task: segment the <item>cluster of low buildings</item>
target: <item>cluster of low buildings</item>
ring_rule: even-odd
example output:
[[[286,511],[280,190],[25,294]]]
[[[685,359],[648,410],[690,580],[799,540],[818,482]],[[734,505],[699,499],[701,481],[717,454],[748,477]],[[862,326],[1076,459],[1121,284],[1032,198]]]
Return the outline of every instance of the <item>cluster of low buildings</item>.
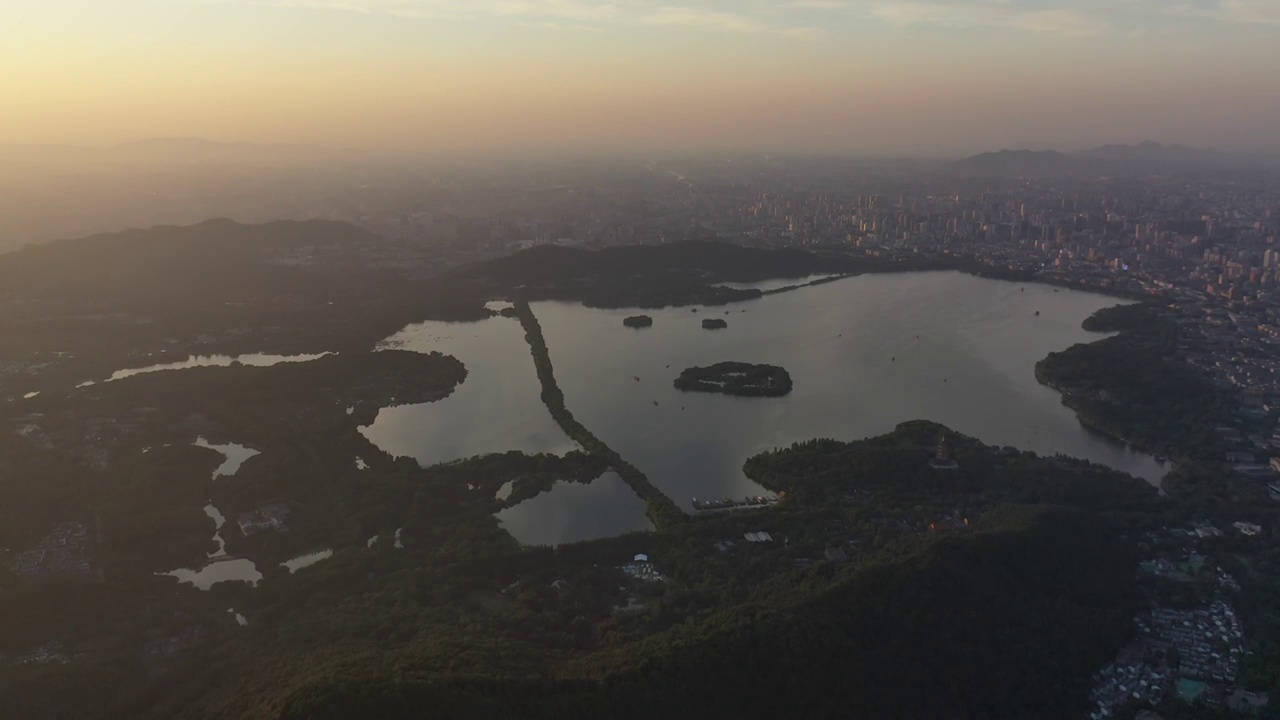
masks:
[[[1179,583],[1199,583],[1198,589],[1212,594],[1210,600],[1194,607],[1172,607],[1157,601],[1150,609],[1134,618],[1135,638],[1094,678],[1092,720],[1116,717],[1120,709],[1136,705],[1154,707],[1172,698],[1188,703],[1250,709],[1267,702],[1265,694],[1249,693],[1236,684],[1245,650],[1243,625],[1229,597],[1241,588],[1235,577],[1193,547],[1200,541],[1222,537],[1229,533],[1201,519],[1184,526],[1147,534],[1143,547],[1164,546],[1157,556],[1140,563],[1140,577],[1152,577]],[[1233,528],[1240,532],[1252,531],[1256,526],[1239,521]]]
[[[726,553],[733,549],[737,544],[732,540],[726,539],[714,543],[713,546],[719,553]]]
[[[48,450],[54,448],[54,441],[41,425],[45,416],[39,413],[22,416],[17,418],[13,427],[15,434],[37,447]]]
[[[1240,533],[1246,536],[1254,536],[1259,535],[1262,531],[1262,527],[1257,524],[1240,521],[1233,523],[1233,527]]]
[[[1090,714],[1091,720],[1114,717],[1118,710],[1132,702],[1158,705],[1164,698],[1173,680],[1174,673],[1164,661],[1153,662],[1150,653],[1150,648],[1146,639],[1138,638],[1122,649],[1113,662],[1101,670],[1095,677],[1095,685],[1090,695],[1095,707]]]
[[[1220,595],[1208,604],[1194,609],[1155,608],[1148,614],[1134,618],[1138,636],[1122,649],[1115,660],[1098,673],[1091,696],[1096,706],[1090,716],[1092,720],[1113,717],[1119,709],[1133,702],[1158,706],[1172,691],[1187,702],[1221,703],[1235,691],[1239,662],[1243,654],[1243,631],[1233,607]]]
[[[282,503],[275,503],[262,506],[240,514],[237,522],[243,536],[247,537],[261,532],[270,531],[282,533],[288,530],[287,520],[290,514],[289,505]]]
[[[745,496],[741,499],[737,500],[727,497],[716,500],[700,500],[694,497],[691,503],[695,511],[729,510],[742,508],[759,507],[777,504],[781,499],[776,496]]]
[[[1280,391],[1262,393],[1255,387],[1239,394],[1239,406],[1236,412],[1239,427],[1223,426],[1215,429],[1218,438],[1227,448],[1223,458],[1238,476],[1255,481],[1265,486],[1272,501],[1280,502],[1280,425],[1273,425],[1270,418],[1273,412],[1280,412]]]
[[[1187,529],[1170,531],[1171,534],[1176,536],[1184,533],[1189,537],[1198,539],[1219,538],[1224,536],[1224,531],[1213,524],[1203,521],[1195,521]],[[1263,533],[1263,526],[1245,521],[1234,521],[1230,527],[1240,534],[1251,537]]]
[[[1185,702],[1248,708],[1267,703],[1265,695],[1250,693],[1237,686],[1240,663],[1245,654],[1243,626],[1228,595],[1241,589],[1235,578],[1219,566],[1210,564],[1204,554],[1186,548],[1185,543],[1224,536],[1223,531],[1202,520],[1181,528],[1168,528],[1162,533],[1148,534],[1149,544],[1172,540],[1182,546],[1181,552],[1166,553],[1140,563],[1140,574],[1181,583],[1200,581],[1214,593],[1208,602],[1191,608],[1156,605],[1134,618],[1136,637],[1118,653],[1117,657],[1097,674],[1091,696],[1094,703],[1091,720],[1116,717],[1121,708],[1135,704],[1155,707],[1173,696]]]
[[[13,658],[14,662],[18,664],[41,665],[47,664],[64,663],[68,662],[69,658],[61,641],[54,640],[43,644],[34,650]]]
[[[11,569],[16,576],[23,578],[34,578],[57,575],[90,575],[91,566],[88,550],[89,539],[88,528],[81,522],[64,522],[58,524],[33,547],[18,554],[11,563]]]
[[[1204,557],[1198,553],[1193,552],[1176,561],[1167,557],[1159,557],[1140,563],[1140,570],[1152,576],[1182,582],[1190,582],[1200,570],[1204,563]]]
[[[646,554],[638,554],[634,556],[633,561],[622,566],[621,570],[629,576],[640,580],[649,581],[660,581],[665,578],[656,569],[652,564]]]
[[[1188,536],[1196,537],[1201,539],[1215,537],[1220,537],[1224,534],[1219,528],[1207,522],[1202,521],[1192,522],[1190,529],[1187,532]]]
[[[154,676],[163,673],[171,667],[171,660],[206,639],[208,632],[203,625],[191,625],[170,633],[156,635],[145,640],[142,647],[143,662],[150,674]]]
[[[1280,309],[1269,305],[1260,314],[1230,311],[1222,306],[1202,305],[1187,310],[1191,321],[1185,322],[1179,340],[1180,354],[1187,364],[1199,369],[1223,386],[1245,390],[1251,395],[1261,398],[1265,394],[1280,393]],[[1255,409],[1246,405],[1244,419],[1248,419],[1248,410]],[[1252,419],[1263,419],[1264,413]]]
[[[1234,610],[1225,599],[1218,597],[1206,606],[1192,610],[1158,608],[1152,612],[1150,620],[1138,620],[1139,633],[1176,648],[1179,660],[1178,670],[1181,676],[1197,680],[1231,684],[1236,681],[1239,661],[1243,653],[1243,630]]]
[[[0,360],[0,377],[11,377],[26,376],[34,374],[52,365],[52,362]]]

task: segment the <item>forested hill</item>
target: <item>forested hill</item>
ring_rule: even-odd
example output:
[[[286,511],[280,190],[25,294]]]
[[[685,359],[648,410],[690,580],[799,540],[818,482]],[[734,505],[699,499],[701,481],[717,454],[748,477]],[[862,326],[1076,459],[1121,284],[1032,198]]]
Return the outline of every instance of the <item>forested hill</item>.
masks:
[[[1094,342],[1077,344],[1059,352],[1053,352],[1036,364],[1035,371],[1038,381],[1063,393],[1063,403],[1075,410],[1082,424],[1159,455],[1210,461],[1222,459],[1224,448],[1215,428],[1230,422],[1231,394],[1175,359],[1179,327],[1163,308],[1140,304],[1101,309],[1082,324],[1089,331],[1118,333]]]
[[[460,672],[389,673],[352,666],[318,671],[289,694],[280,717],[291,720],[353,717],[417,718],[432,710],[438,717],[519,719],[696,717],[919,718],[1078,718],[1087,715],[1090,678],[1130,636],[1137,599],[1134,546],[1124,533],[1141,532],[1159,513],[1157,496],[1145,483],[1090,463],[993,448],[929,422],[910,422],[883,436],[858,442],[810,441],[750,459],[746,474],[772,490],[787,493],[784,502],[758,515],[704,516],[660,534],[673,585],[651,611],[658,621],[630,642],[604,642],[580,656],[548,656],[537,672],[468,673],[464,656],[452,661]],[[769,527],[786,538],[785,548],[743,552],[744,565],[728,565],[704,543],[748,527]],[[855,557],[808,564],[792,561],[834,544]],[[959,466],[941,471],[929,464],[942,435]],[[523,645],[510,656],[528,662]],[[467,655],[493,650],[486,642]]]
[[[11,625],[0,641],[6,653],[37,647],[57,628],[74,622],[78,645],[108,649],[64,663],[8,665],[0,687],[13,688],[12,717],[221,720],[655,718],[1032,718],[1078,718],[1087,715],[1090,679],[1130,639],[1138,602],[1135,543],[1163,522],[1157,493],[1141,481],[1088,462],[991,447],[928,422],[905,423],[888,435],[856,442],[810,441],[755,457],[745,471],[781,498],[759,509],[693,514],[650,531],[552,547],[521,547],[495,516],[516,498],[537,496],[559,481],[583,482],[601,473],[600,457],[506,454],[427,468],[377,453],[354,429],[369,412],[353,395],[392,392],[410,402],[450,391],[463,369],[449,358],[375,352],[375,358],[343,355],[271,368],[204,368],[193,388],[171,373],[153,373],[99,387],[85,425],[68,431],[79,438],[98,416],[124,416],[134,384],[160,410],[130,417],[129,430],[113,446],[137,448],[134,463],[99,482],[104,501],[96,510],[110,542],[101,549],[113,584],[23,587],[0,598]],[[252,556],[265,575],[258,587],[229,582],[202,593],[157,574],[210,551],[209,526],[196,523],[210,498],[230,519],[267,501],[291,504],[290,532],[248,536],[227,527],[228,554]],[[244,416],[238,435],[261,452],[233,476],[210,482],[218,457],[209,449],[179,445],[181,416],[195,408],[217,427]],[[154,607],[163,607],[174,628],[200,628],[182,656],[137,655],[150,633]],[[289,573],[278,564],[316,547],[333,547],[333,556],[305,572]],[[31,476],[44,454],[7,454],[15,477]],[[60,488],[22,486],[50,503],[61,501]],[[628,565],[643,552],[660,579]],[[940,435],[956,463],[938,463]],[[179,470],[197,476],[199,483],[172,483]],[[406,372],[422,393],[403,396]],[[298,435],[318,438],[312,447],[298,447]]]
[[[426,320],[478,320],[489,316],[479,295],[432,281],[439,274],[421,248],[390,241],[345,223],[315,220],[246,225],[227,220],[213,220],[186,227],[167,226],[51,242],[0,255],[0,361],[33,363],[29,379],[55,385],[78,381],[148,359],[147,363],[183,360],[191,354],[304,353],[365,350],[408,323]]]
[[[187,227],[163,226],[51,242],[0,255],[0,285],[6,294],[25,299],[57,298],[111,304],[132,297],[160,302],[185,302],[193,290],[217,293],[210,301],[230,292],[257,292],[255,284],[269,277],[280,280],[288,274],[287,270],[335,268],[361,258],[387,251],[389,242],[346,223],[323,221],[282,221],[259,225],[246,225],[227,220],[211,220]]]
[[[1133,560],[1117,550],[1110,528],[1082,512],[1047,506],[1004,506],[991,512],[981,533],[949,537],[908,554],[858,566],[827,565],[767,582],[746,603],[717,612],[705,621],[684,623],[632,646],[603,652],[575,662],[568,671],[537,678],[322,677],[291,694],[280,717],[290,720],[357,718],[650,718],[663,716],[713,718],[774,717],[868,718],[1077,718],[1085,715],[1089,677],[1127,636]]]
[[[494,293],[518,294],[525,299],[571,299],[602,307],[660,307],[670,305],[721,303],[760,297],[760,291],[711,287],[717,283],[748,282],[774,278],[798,278],[813,274],[854,272],[880,267],[876,260],[827,257],[802,251],[749,248],[723,243],[698,241],[652,246],[632,246],[593,250],[545,245],[460,269],[453,277],[490,288]]]
[[[777,277],[796,277],[829,270],[843,262],[798,250],[774,250],[750,248],[724,243],[701,241],[691,241],[660,245],[641,245],[592,250],[551,245],[536,247],[508,256],[477,264],[468,269],[466,273],[501,281],[545,284],[588,275],[623,277],[677,272],[685,273],[714,282],[745,282]]]

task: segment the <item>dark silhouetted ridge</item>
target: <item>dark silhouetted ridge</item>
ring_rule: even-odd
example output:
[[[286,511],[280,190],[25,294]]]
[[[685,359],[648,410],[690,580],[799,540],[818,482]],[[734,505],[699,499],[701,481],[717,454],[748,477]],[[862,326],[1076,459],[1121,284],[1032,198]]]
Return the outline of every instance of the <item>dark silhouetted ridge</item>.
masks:
[[[1182,169],[1221,167],[1248,163],[1249,159],[1215,151],[1176,145],[1166,145],[1151,141],[1144,141],[1135,145],[1111,144],[1076,153],[1063,153],[1051,150],[1005,150],[983,153],[952,163],[948,168],[954,172],[967,175],[1047,175],[1073,173],[1126,172],[1155,172]]]

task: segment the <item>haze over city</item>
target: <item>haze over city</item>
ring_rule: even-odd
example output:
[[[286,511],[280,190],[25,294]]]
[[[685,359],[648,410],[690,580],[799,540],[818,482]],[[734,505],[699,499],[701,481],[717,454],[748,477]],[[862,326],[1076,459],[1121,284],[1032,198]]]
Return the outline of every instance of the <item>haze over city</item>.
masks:
[[[119,2],[12,0],[0,8],[0,88],[7,110],[0,114],[0,136],[8,144],[110,145],[152,137],[203,136],[225,141],[316,144],[372,150],[446,154],[720,150],[957,156],[1012,146],[1071,148],[1145,140],[1233,150],[1273,150],[1280,146],[1273,120],[1280,111],[1280,3],[1270,0],[1067,2],[1063,0],[909,0],[752,0],[748,2],[637,0],[123,0]]]

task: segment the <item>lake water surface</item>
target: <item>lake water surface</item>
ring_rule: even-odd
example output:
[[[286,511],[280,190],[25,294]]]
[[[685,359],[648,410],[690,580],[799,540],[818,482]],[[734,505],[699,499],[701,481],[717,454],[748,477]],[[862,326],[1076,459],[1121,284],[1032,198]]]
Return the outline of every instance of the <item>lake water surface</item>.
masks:
[[[244,582],[256,587],[263,578],[263,576],[251,559],[245,558],[236,558],[232,559],[222,559],[208,564],[199,570],[181,569],[162,574],[177,578],[181,583],[188,583],[201,590],[209,590],[216,584],[226,582]]]
[[[741,473],[742,464],[752,454],[819,436],[848,440],[883,434],[906,420],[929,419],[992,444],[1012,445],[1043,454],[1061,453],[1093,460],[1157,483],[1166,469],[1150,457],[1085,429],[1056,392],[1037,383],[1033,365],[1048,353],[1104,336],[1082,330],[1081,322],[1098,309],[1117,304],[1115,299],[1093,294],[976,278],[955,271],[861,276],[721,308],[673,309],[651,312],[655,326],[638,331],[621,326],[629,311],[596,310],[569,303],[535,303],[560,386],[574,415],[679,504],[689,509],[691,499],[754,494],[760,490]],[[794,391],[784,398],[744,398],[676,391],[671,383],[684,368],[729,360],[782,365],[792,375]],[[706,317],[725,318],[729,328],[706,332],[699,323]]]
[[[643,311],[654,318],[654,327],[634,331],[621,323],[635,309],[603,310],[562,302],[535,303],[560,386],[575,417],[649,477],[654,484],[687,510],[692,500],[761,493],[741,472],[744,461],[755,453],[818,437],[852,440],[882,434],[907,420],[930,419],[989,443],[1082,457],[1158,483],[1166,468],[1152,458],[1083,428],[1058,394],[1035,381],[1034,364],[1050,352],[1104,337],[1081,329],[1084,318],[1119,301],[1095,294],[977,278],[952,271],[861,276],[727,306]],[[442,402],[384,410],[364,434],[391,454],[414,456],[425,465],[482,453],[512,450],[561,453],[574,448],[543,408],[529,351],[517,321],[499,317],[476,324],[418,324],[390,339],[388,345],[456,355],[471,373],[455,393]],[[601,479],[589,486],[566,484],[500,514],[499,519],[522,543],[553,544],[600,536],[602,521],[617,533],[644,527],[626,507],[631,494],[624,484]],[[671,383],[685,367],[730,360],[781,365],[791,373],[795,390],[784,398],[743,398],[676,391]],[[725,318],[729,328],[710,332],[700,327],[704,318]]]
[[[215,531],[212,539],[217,544],[217,548],[214,552],[206,554],[209,559],[226,557],[225,545],[225,541],[221,536],[220,532],[225,523],[225,517],[211,502],[203,508],[204,513],[215,523]]]
[[[233,443],[223,444],[212,444],[202,437],[198,437],[194,444],[198,447],[213,450],[220,453],[225,457],[224,461],[213,473],[213,480],[225,476],[231,476],[237,473],[242,464],[249,459],[260,454],[257,450]]]
[[[112,382],[147,373],[187,369],[199,367],[229,367],[237,364],[255,367],[268,367],[283,363],[309,362],[333,354],[327,352],[318,354],[280,355],[257,353],[245,354],[237,356],[219,355],[202,356],[198,355],[190,355],[187,360],[128,369],[117,370],[103,382]],[[95,382],[89,381],[79,386],[92,386]]]
[[[393,456],[414,457],[424,467],[483,454],[516,450],[526,452],[563,454],[578,447],[555,422],[543,403],[529,347],[517,319],[498,317],[475,323],[430,322],[411,326],[384,341],[384,347],[427,353],[438,352],[458,358],[467,368],[467,378],[450,396],[432,403],[382,408],[373,424],[360,430],[370,441]]]
[[[333,556],[333,552],[330,548],[320,551],[311,553],[288,560],[281,564],[281,566],[287,568],[291,575],[301,569],[309,567],[329,558]]]
[[[210,501],[202,510],[214,524],[213,542],[218,546],[214,552],[206,554],[208,562],[198,569],[185,568],[162,574],[177,578],[181,583],[189,583],[201,590],[209,590],[213,585],[224,582],[246,582],[255,587],[264,577],[250,558],[231,558],[227,556],[225,541],[220,534],[226,519],[222,512]],[[215,481],[218,477],[235,475],[245,460],[258,454],[258,451],[235,444],[221,445],[210,444],[202,437],[195,442],[196,446],[214,450],[223,454],[226,461],[211,474]]]
[[[646,516],[645,504],[623,481],[615,472],[609,471],[588,484],[559,482],[549,491],[500,511],[497,515],[501,525],[518,541],[526,545],[554,545],[614,536],[634,531],[652,530],[653,526]]]
[[[763,292],[789,287],[804,285],[819,280],[838,276],[834,274],[824,273],[792,278],[778,278],[752,282],[733,283],[733,282],[716,284],[720,287],[736,289],[757,289]]]

